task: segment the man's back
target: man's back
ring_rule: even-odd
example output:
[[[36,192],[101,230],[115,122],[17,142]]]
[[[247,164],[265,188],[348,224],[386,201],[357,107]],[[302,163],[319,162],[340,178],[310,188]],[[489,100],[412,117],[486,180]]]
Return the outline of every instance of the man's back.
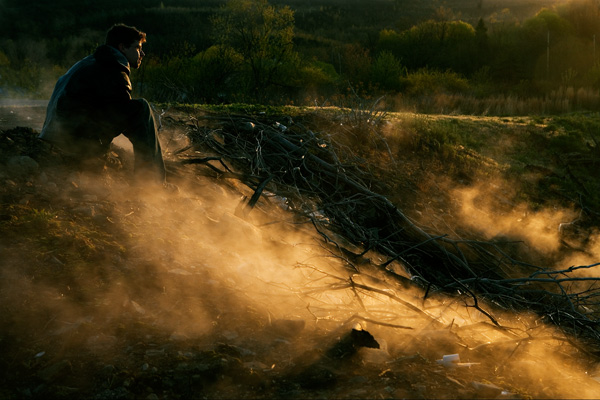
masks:
[[[69,142],[78,127],[105,106],[111,106],[131,100],[131,83],[129,77],[129,66],[124,56],[111,46],[103,45],[98,48],[94,54],[83,59],[77,63],[63,76],[58,81],[48,105],[46,119],[40,137],[50,142],[61,143]]]

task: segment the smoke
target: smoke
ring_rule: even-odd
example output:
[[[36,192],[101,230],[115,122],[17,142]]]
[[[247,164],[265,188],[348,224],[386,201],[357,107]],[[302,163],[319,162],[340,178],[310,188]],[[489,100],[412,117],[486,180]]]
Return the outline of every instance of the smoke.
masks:
[[[502,180],[489,180],[474,186],[451,189],[451,195],[457,205],[460,223],[474,231],[487,240],[518,243],[514,248],[520,249],[515,256],[531,257],[535,254],[540,255],[530,260],[544,267],[562,269],[572,266],[593,264],[600,259],[600,239],[597,229],[583,230],[576,225],[582,219],[580,211],[555,206],[533,209],[527,204],[514,203],[515,194],[512,185]],[[599,276],[594,270],[582,270],[577,273],[583,276]]]
[[[62,320],[78,326],[104,321],[99,335],[92,335],[82,342],[104,355],[108,349],[117,352],[122,330],[133,329],[129,320],[133,316],[158,337],[201,341],[206,337],[220,337],[228,342],[243,344],[252,336],[258,341],[277,320],[302,320],[306,322],[305,343],[296,343],[298,350],[320,345],[315,339],[321,330],[334,333],[351,322],[360,322],[383,344],[381,350],[365,349],[362,353],[365,361],[385,365],[418,354],[433,362],[447,354],[459,354],[472,375],[504,378],[505,391],[524,390],[553,397],[594,397],[598,393],[586,374],[585,365],[578,364],[581,354],[562,339],[562,334],[533,315],[513,315],[495,310],[495,316],[504,328],[499,330],[478,310],[467,307],[462,299],[438,295],[423,301],[423,293],[415,289],[401,290],[383,274],[369,268],[351,272],[308,226],[296,224],[293,216],[264,201],[244,219],[234,215],[243,196],[252,192],[235,181],[219,182],[195,177],[182,183],[180,196],[142,191],[133,193],[113,182],[108,188],[115,206],[111,216],[115,229],[130,239],[124,244],[130,249],[125,258],[112,266],[119,272],[110,277],[95,309],[60,306]],[[556,224],[571,217],[567,211],[555,215],[523,209],[506,214],[505,220],[491,224],[481,192],[461,191],[456,193],[464,204],[464,215],[490,237],[501,235],[517,236],[544,252],[556,250]],[[96,195],[107,188],[98,189],[95,181],[82,179],[78,183],[80,190]],[[417,368],[433,369],[461,380],[466,371],[448,370],[425,363]],[[589,382],[576,388],[568,382]],[[87,275],[90,285],[96,277]],[[482,228],[496,224],[498,229]]]
[[[422,290],[402,288],[385,273],[369,266],[349,267],[334,246],[328,246],[310,225],[300,223],[295,216],[276,205],[283,201],[268,193],[246,217],[240,217],[240,203],[253,192],[235,180],[206,178],[191,166],[178,170],[173,178],[180,188],[180,194],[167,193],[145,184],[134,185],[122,177],[129,173],[131,153],[119,150],[125,169],[91,174],[47,170],[45,180],[37,180],[32,187],[47,203],[53,217],[43,221],[48,248],[41,253],[34,242],[22,244],[22,248],[3,263],[1,295],[9,310],[3,316],[5,347],[27,338],[31,355],[56,358],[77,351],[108,362],[123,356],[124,348],[143,340],[157,345],[163,343],[194,343],[194,348],[210,348],[220,342],[253,349],[272,349],[278,321],[303,321],[304,325],[290,325],[298,331],[289,333],[290,359],[308,350],[323,350],[324,337],[336,337],[357,322],[374,335],[382,348],[361,350],[365,368],[370,365],[385,375],[385,371],[403,371],[408,386],[423,383],[430,388],[441,383],[458,386],[481,380],[496,382],[508,394],[554,397],[597,397],[598,392],[590,377],[600,373],[584,363],[585,358],[559,331],[543,322],[537,315],[503,313],[486,304],[481,306],[492,312],[502,328],[493,325],[487,316],[463,298],[437,294],[425,298]],[[462,203],[462,217],[489,238],[505,235],[519,238],[542,251],[555,251],[557,225],[573,217],[569,212],[547,213],[521,208],[507,212],[502,220],[491,216],[489,199],[501,192],[493,186],[457,191],[453,195]],[[464,366],[444,367],[435,361],[449,354],[459,354]],[[257,357],[276,371],[286,362],[266,353]],[[429,397],[441,397],[443,385],[429,392]],[[375,265],[383,261],[379,254],[368,253]],[[31,259],[29,254],[44,254],[44,260]],[[144,356],[152,357],[152,348]]]
[[[466,225],[479,232],[487,239],[492,239],[501,237],[524,241],[530,247],[540,252],[549,253],[557,251],[559,247],[559,227],[561,223],[569,222],[576,218],[576,214],[572,211],[562,209],[540,210],[533,210],[525,204],[513,204],[511,200],[515,196],[504,182],[488,182],[466,188],[455,189],[452,194],[460,205],[459,211],[461,219]]]

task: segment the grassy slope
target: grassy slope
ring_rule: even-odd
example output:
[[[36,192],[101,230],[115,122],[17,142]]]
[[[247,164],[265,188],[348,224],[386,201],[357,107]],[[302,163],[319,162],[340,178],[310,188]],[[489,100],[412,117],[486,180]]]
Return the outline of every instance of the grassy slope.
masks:
[[[600,214],[600,177],[597,172],[600,156],[597,131],[600,126],[600,115],[595,113],[549,117],[478,118],[449,116],[427,117],[400,117],[403,122],[399,131],[402,145],[396,154],[403,170],[402,160],[408,160],[408,174],[399,171],[397,178],[388,180],[396,183],[390,190],[390,195],[409,214],[437,232],[448,233],[453,232],[459,237],[485,240],[501,238],[524,241],[528,249],[525,255],[516,248],[514,256],[541,266],[570,266],[572,262],[596,262],[600,255],[595,243]],[[414,198],[405,199],[407,182],[411,182],[412,187],[417,193]]]
[[[135,355],[149,353],[157,343],[167,343],[166,354],[179,348],[130,303],[109,304],[104,299],[116,284],[154,293],[157,297],[170,285],[191,298],[197,295],[192,278],[180,282],[139,280],[141,276],[154,276],[153,267],[136,254],[136,241],[157,233],[157,243],[168,243],[178,232],[162,232],[156,221],[150,223],[135,219],[144,208],[138,200],[114,203],[102,190],[90,194],[84,190],[85,184],[70,176],[70,171],[53,168],[41,159],[48,167],[45,179],[35,176],[18,177],[6,167],[2,169],[0,228],[0,257],[3,261],[1,349],[5,355],[2,369],[11,372],[2,377],[6,397],[22,395],[24,388],[40,395],[54,394],[68,399],[70,387],[79,388],[74,395],[104,389],[103,376],[109,367],[117,371],[111,375],[111,390],[127,387],[130,392],[146,393],[147,387],[160,388],[156,375],[176,380],[171,370],[177,366],[183,375],[192,374],[196,364],[182,355],[164,359],[158,372],[139,370],[145,357]],[[600,178],[596,172],[599,161],[598,147],[593,139],[600,126],[600,114],[593,113],[553,117],[486,118],[390,114],[383,130],[390,150],[381,147],[377,137],[358,138],[353,148],[363,165],[380,178],[376,189],[387,194],[409,215],[432,230],[476,237],[490,233],[464,221],[460,210],[466,199],[459,194],[473,188],[481,189],[479,210],[499,218],[525,209],[531,214],[568,209],[575,215],[583,208],[586,212],[580,228],[590,234],[598,225]],[[59,304],[74,304],[86,304],[92,315],[100,310],[118,323],[109,336],[98,335],[95,327],[104,321],[80,319],[74,324],[68,308],[62,310],[57,321],[55,313]],[[317,110],[319,123],[313,129],[343,134],[338,118],[349,115],[338,110]],[[2,134],[3,161],[19,153],[28,154],[28,143],[10,141]],[[200,367],[221,373],[212,363],[230,356],[203,352],[196,356]],[[140,224],[138,236],[116,229],[112,220],[128,220]],[[176,120],[184,124],[188,116],[201,111],[196,107],[181,107],[168,112]],[[118,358],[104,360],[101,346],[115,346]],[[41,351],[48,351],[58,344],[60,351],[51,358],[30,358]],[[428,376],[426,371],[433,367],[423,361],[421,380],[436,382],[439,375]],[[546,255],[545,261],[557,261],[568,249],[562,248]],[[403,395],[415,397],[435,396],[440,393],[409,391]],[[224,388],[205,386],[208,394],[226,393]],[[285,109],[285,113],[314,114],[314,110]],[[185,310],[172,309],[168,312],[186,321]],[[260,111],[239,106],[219,112]],[[533,397],[545,395],[544,388],[532,388]],[[586,245],[584,237],[571,242],[573,247]],[[204,293],[199,301],[211,303],[211,293]],[[174,393],[186,383],[163,389]],[[182,227],[189,223],[189,216],[180,215]],[[259,375],[243,376],[251,381],[264,379]],[[118,269],[121,263],[129,265],[130,269]],[[69,366],[60,363],[63,358],[69,359]],[[48,185],[47,181],[58,182],[58,187]],[[224,373],[235,377],[239,370]],[[134,386],[124,386],[127,381],[135,382]],[[266,110],[276,115],[282,110]],[[129,346],[126,354],[118,353]],[[247,335],[257,334],[251,328]]]
[[[590,265],[600,259],[598,245],[599,203],[598,149],[596,133],[600,123],[599,113],[583,113],[549,117],[486,117],[427,115],[404,113],[380,114],[376,112],[331,108],[324,109],[262,108],[234,105],[225,108],[215,107],[218,112],[247,113],[254,114],[262,110],[268,115],[292,115],[304,125],[327,135],[341,146],[339,154],[342,163],[369,171],[374,178],[368,184],[373,191],[384,194],[408,216],[433,235],[447,235],[453,239],[490,240],[502,244],[502,250],[515,259],[545,268],[567,268],[573,265]],[[508,276],[528,275],[531,271],[503,271]],[[384,117],[380,125],[370,123]]]
[[[482,179],[496,178],[505,181],[517,190],[512,201],[528,203],[532,208],[558,205],[575,208],[585,206],[593,213],[600,211],[600,184],[596,171],[600,153],[600,114],[594,112],[569,114],[558,116],[481,117],[473,116],[422,115],[410,113],[382,113],[332,108],[286,108],[234,105],[226,107],[208,107],[216,112],[255,113],[260,111],[275,115],[282,114],[295,115],[318,114],[316,129],[339,136],[348,136],[348,130],[339,123],[354,124],[361,120],[383,118],[384,122],[377,128],[380,133],[364,133],[365,137],[355,137],[352,150],[362,157],[388,184],[395,181],[400,189],[402,181],[415,183],[423,178],[419,174],[434,174],[441,179],[448,179],[458,185],[472,185]],[[394,199],[403,208],[411,209],[411,204],[402,200],[406,191],[382,187],[383,192]],[[387,147],[378,141],[373,135],[386,140]],[[182,107],[184,111],[194,113],[194,108]]]

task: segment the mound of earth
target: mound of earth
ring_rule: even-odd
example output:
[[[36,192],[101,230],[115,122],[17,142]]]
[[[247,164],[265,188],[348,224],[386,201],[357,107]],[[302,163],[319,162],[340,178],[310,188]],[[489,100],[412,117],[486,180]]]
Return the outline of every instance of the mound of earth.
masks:
[[[180,125],[166,126],[167,161],[171,180],[181,188],[177,195],[132,180],[131,153],[116,146],[109,160],[105,158],[78,170],[56,149],[38,140],[36,129],[13,128],[0,131],[0,219],[1,299],[0,332],[2,398],[127,399],[258,398],[538,398],[593,397],[600,393],[595,361],[576,343],[535,315],[498,315],[499,328],[475,308],[465,307],[462,298],[436,294],[425,301],[420,290],[403,288],[367,265],[354,271],[325,244],[321,236],[286,209],[284,199],[265,195],[249,215],[242,217],[235,211],[254,191],[234,180],[200,174],[195,166],[180,166],[175,151],[188,140]],[[380,254],[368,253],[372,262],[383,262]]]

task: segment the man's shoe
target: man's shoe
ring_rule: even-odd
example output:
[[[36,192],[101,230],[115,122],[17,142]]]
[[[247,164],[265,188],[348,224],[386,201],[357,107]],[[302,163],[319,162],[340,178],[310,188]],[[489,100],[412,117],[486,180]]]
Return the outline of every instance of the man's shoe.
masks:
[[[111,151],[106,154],[105,159],[105,165],[113,169],[114,169],[118,170],[122,168],[122,163],[120,159],[118,154],[112,151]]]

